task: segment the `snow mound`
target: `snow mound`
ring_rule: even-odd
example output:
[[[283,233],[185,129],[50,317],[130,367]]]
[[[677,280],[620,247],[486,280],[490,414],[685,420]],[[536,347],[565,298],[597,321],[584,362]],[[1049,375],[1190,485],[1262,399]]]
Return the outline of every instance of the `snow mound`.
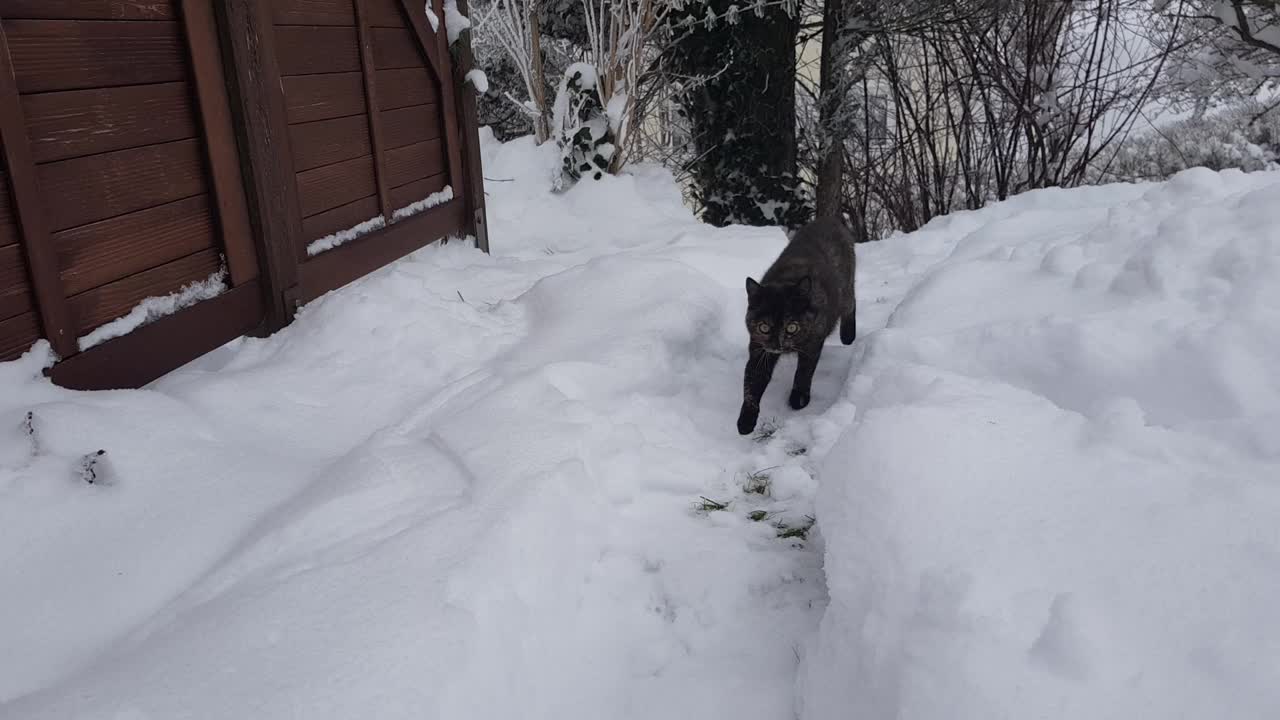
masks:
[[[858,416],[823,463],[817,518],[825,541],[830,603],[797,681],[804,718],[982,719],[1000,717],[1123,718],[1263,718],[1280,716],[1280,356],[1280,175],[1191,170],[1163,184],[1033,192],[984,210],[937,221],[917,234],[895,238],[867,271],[893,282],[913,253],[931,266],[866,343],[864,359],[849,388]]]

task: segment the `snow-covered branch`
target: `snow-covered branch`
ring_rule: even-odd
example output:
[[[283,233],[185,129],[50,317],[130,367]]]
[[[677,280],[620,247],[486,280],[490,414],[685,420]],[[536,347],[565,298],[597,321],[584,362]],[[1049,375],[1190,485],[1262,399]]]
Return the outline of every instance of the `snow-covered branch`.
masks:
[[[505,94],[533,118],[535,138],[539,144],[550,138],[549,117],[545,88],[545,82],[541,43],[541,34],[538,21],[538,0],[495,0],[478,23],[486,36],[494,41],[513,64],[523,83],[528,100],[523,102]]]

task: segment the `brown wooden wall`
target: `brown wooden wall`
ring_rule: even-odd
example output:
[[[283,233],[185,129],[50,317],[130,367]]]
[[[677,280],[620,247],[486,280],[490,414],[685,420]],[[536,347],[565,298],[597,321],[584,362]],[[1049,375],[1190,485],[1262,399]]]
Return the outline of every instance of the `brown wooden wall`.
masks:
[[[4,162],[0,168],[0,359],[14,358],[42,336],[50,339],[76,385],[136,384],[256,326],[271,331],[291,318],[291,306],[351,280],[439,236],[476,232],[483,201],[474,191],[479,175],[473,112],[453,95],[463,68],[451,56],[442,33],[430,31],[420,0],[0,0],[0,131]],[[128,312],[144,298],[163,295],[222,271],[230,292],[200,311],[200,318],[219,317],[218,331],[140,370],[125,338],[82,353],[76,339]],[[454,201],[312,258],[305,251],[313,240],[379,216],[392,220],[394,211],[450,186]],[[200,334],[167,318],[168,335],[146,328],[150,343]],[[104,365],[135,365],[117,381]]]
[[[284,0],[273,4],[272,18],[289,128],[290,143],[302,218],[299,240],[304,246],[321,237],[398,209],[442,189],[449,181],[444,141],[440,83],[411,27],[401,3],[396,0],[365,0],[358,19],[352,0]],[[368,40],[370,53],[362,53],[362,40]]]

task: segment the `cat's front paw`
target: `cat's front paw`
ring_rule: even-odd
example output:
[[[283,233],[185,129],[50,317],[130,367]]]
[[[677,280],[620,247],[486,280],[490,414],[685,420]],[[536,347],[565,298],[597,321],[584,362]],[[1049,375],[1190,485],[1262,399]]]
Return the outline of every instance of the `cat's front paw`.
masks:
[[[759,411],[759,407],[744,405],[741,410],[737,423],[737,428],[740,435],[747,435],[753,432],[757,423]]]
[[[810,392],[797,389],[793,389],[790,394],[789,403],[790,407],[795,410],[800,410],[806,407],[810,403]]]

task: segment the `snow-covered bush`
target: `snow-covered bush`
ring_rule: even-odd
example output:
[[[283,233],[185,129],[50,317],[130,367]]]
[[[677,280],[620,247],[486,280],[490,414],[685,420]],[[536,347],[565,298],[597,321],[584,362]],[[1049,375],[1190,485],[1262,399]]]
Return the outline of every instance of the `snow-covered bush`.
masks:
[[[1193,167],[1205,167],[1215,170],[1234,168],[1248,172],[1276,168],[1280,155],[1280,113],[1266,113],[1263,105],[1255,101],[1241,104],[1214,114],[1184,119],[1164,127],[1135,134],[1119,145],[1113,158],[1106,162],[1099,162],[1090,172],[1090,182],[1157,180],[1166,179],[1183,170]]]
[[[561,150],[562,168],[555,187],[563,188],[584,177],[599,179],[609,171],[615,154],[614,135],[610,120],[600,102],[595,67],[586,63],[575,63],[566,71],[559,88],[553,108],[552,126],[556,141]]]
[[[1273,0],[1154,0],[1152,4],[1160,43],[1170,39],[1171,52],[1164,85],[1172,98],[1186,102],[1201,111],[1219,104],[1253,96],[1261,89],[1275,89],[1280,73],[1280,6]]]
[[[546,99],[549,93],[545,68],[547,54],[543,52],[537,0],[491,0],[477,5],[477,30],[474,45],[476,61],[494,81],[478,108],[481,123],[494,123],[499,138],[508,139],[522,133],[511,131],[520,129],[533,133],[539,144],[549,139],[549,110]]]

